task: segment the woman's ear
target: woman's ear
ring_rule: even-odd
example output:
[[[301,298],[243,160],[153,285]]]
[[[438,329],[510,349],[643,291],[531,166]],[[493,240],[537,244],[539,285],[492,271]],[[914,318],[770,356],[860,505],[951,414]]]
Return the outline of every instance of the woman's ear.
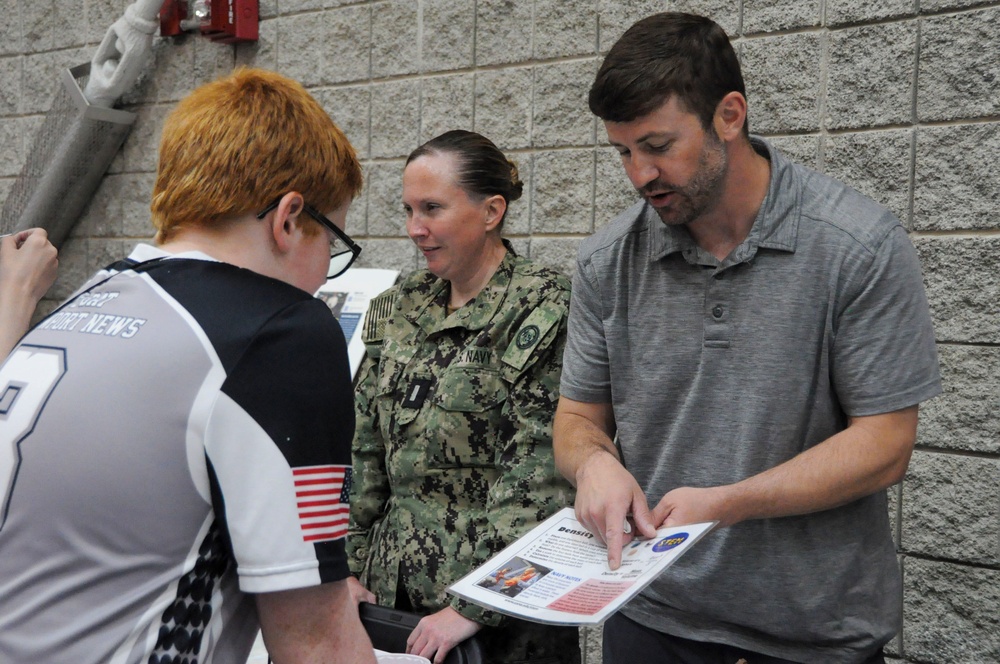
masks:
[[[507,205],[504,197],[498,194],[487,198],[484,202],[486,214],[486,231],[490,232],[498,228],[506,210]]]
[[[279,251],[285,253],[293,246],[293,242],[299,233],[299,217],[303,209],[304,199],[300,193],[293,191],[284,195],[280,201],[270,221],[272,234]]]

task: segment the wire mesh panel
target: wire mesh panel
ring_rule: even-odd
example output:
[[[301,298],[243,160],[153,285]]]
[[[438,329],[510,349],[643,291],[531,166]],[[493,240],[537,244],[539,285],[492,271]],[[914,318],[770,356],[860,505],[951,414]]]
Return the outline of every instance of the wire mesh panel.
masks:
[[[0,231],[5,233],[35,227],[45,228],[53,244],[60,246],[92,197],[102,177],[127,136],[136,116],[131,112],[90,105],[82,93],[91,66],[87,63],[64,71],[52,104],[29,150],[25,164],[0,213]]]

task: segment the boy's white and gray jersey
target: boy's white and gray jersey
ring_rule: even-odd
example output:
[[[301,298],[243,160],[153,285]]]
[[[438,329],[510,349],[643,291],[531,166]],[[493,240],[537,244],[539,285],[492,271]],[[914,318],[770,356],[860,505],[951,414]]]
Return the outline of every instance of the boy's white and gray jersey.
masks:
[[[138,268],[99,273],[68,303],[29,332],[0,370],[0,662],[245,662],[258,627],[252,593],[294,589],[347,577],[344,551],[354,416],[345,339],[325,304],[287,284],[202,256],[141,262],[164,254],[142,244],[132,256]]]

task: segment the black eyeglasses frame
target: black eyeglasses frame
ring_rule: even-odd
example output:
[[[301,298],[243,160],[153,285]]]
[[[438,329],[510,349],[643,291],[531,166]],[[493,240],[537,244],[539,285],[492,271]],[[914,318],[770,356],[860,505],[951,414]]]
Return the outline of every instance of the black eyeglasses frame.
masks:
[[[353,255],[345,266],[334,273],[328,273],[327,280],[332,279],[346,272],[357,259],[363,249],[329,219],[315,208],[303,201],[303,211],[320,224],[329,230],[346,245],[347,249],[336,252],[331,249],[331,261],[336,257],[349,252]],[[261,220],[268,214],[277,208],[283,196],[280,196],[256,215],[257,220]]]

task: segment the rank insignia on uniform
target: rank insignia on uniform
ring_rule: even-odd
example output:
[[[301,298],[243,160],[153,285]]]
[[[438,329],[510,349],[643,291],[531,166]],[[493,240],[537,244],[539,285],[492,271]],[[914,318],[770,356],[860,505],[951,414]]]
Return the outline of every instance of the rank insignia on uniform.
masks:
[[[518,348],[524,350],[533,345],[538,338],[540,333],[539,328],[534,325],[528,325],[520,330],[517,335],[515,341]]]
[[[401,405],[405,408],[417,409],[420,408],[429,392],[432,380],[428,378],[415,378],[409,385],[404,399]]]

